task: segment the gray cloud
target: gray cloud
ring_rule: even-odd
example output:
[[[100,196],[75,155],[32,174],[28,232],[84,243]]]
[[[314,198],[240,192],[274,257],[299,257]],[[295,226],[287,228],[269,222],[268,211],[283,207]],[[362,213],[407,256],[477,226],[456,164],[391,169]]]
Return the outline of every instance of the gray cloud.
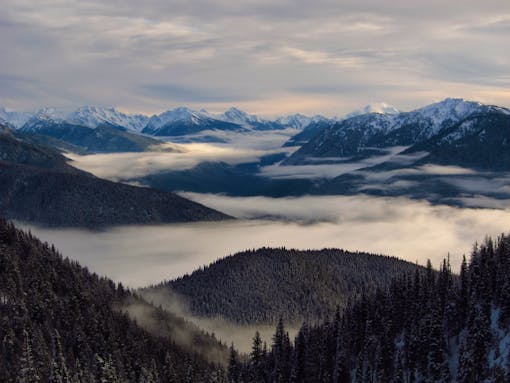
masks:
[[[200,102],[206,103],[211,102],[227,102],[234,103],[241,100],[254,99],[256,95],[248,95],[234,89],[217,88],[215,89],[193,87],[177,84],[148,84],[140,86],[141,92],[146,94],[151,97],[160,97],[164,99],[170,99],[176,102],[185,102],[189,103]]]
[[[483,2],[468,0],[461,5],[436,1],[401,1],[383,2],[375,0],[353,1],[245,1],[233,3],[225,0],[177,1],[150,0],[142,6],[133,0],[104,2],[93,0],[78,2],[18,0],[5,0],[0,17],[0,42],[3,48],[0,75],[31,77],[36,85],[33,91],[11,86],[7,95],[2,92],[0,102],[11,108],[35,108],[47,103],[60,107],[85,103],[116,105],[132,111],[156,112],[185,103],[218,111],[233,102],[251,112],[272,114],[300,111],[342,115],[368,102],[386,101],[404,110],[448,96],[462,96],[498,104],[509,105],[508,78],[505,74],[509,59],[507,36],[510,4],[495,0]]]

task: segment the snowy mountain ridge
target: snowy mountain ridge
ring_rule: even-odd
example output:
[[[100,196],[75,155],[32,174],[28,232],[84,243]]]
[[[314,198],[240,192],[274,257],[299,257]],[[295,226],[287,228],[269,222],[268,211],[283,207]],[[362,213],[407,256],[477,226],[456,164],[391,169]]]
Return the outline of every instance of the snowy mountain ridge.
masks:
[[[74,124],[86,126],[90,128],[94,128],[103,123],[108,123],[114,125],[123,127],[138,132],[142,130],[147,124],[149,117],[142,114],[126,114],[117,110],[116,108],[112,107],[106,108],[95,106],[83,106],[70,113],[66,118],[67,121]]]
[[[381,148],[393,146],[408,146],[423,142],[463,121],[470,116],[481,115],[486,115],[494,112],[508,115],[510,111],[505,108],[465,100],[461,98],[448,98],[443,100],[409,112],[401,112],[397,114],[368,113],[354,116],[343,120],[326,128],[304,145],[290,157],[288,163],[301,163],[309,157],[335,157],[354,156],[369,152],[374,148]]]
[[[254,114],[249,114],[235,107],[231,107],[222,113],[210,113],[203,109],[195,110],[188,107],[178,107],[152,116],[124,113],[113,107],[104,107],[89,105],[80,107],[70,113],[65,113],[54,108],[43,108],[34,113],[10,111],[0,106],[0,120],[5,122],[19,129],[28,122],[29,126],[36,127],[45,121],[62,122],[94,128],[104,123],[122,127],[135,132],[140,132],[145,129],[149,132],[154,132],[166,125],[177,123],[182,125],[198,127],[202,125],[209,128],[220,122],[237,125],[245,129],[263,130],[293,128],[300,131],[311,125],[324,122],[341,122],[356,118],[361,123],[370,127],[371,132],[379,129],[385,132],[398,129],[407,124],[416,123],[423,125],[425,135],[429,136],[440,131],[445,123],[449,124],[457,122],[474,113],[482,113],[486,111],[497,111],[510,115],[510,110],[506,108],[484,104],[459,98],[447,98],[447,99],[407,112],[403,112],[393,106],[383,102],[370,104],[361,109],[348,114],[342,118],[330,118],[319,115],[311,117],[299,113],[271,118],[263,118]],[[234,130],[233,125],[229,125],[229,130]]]

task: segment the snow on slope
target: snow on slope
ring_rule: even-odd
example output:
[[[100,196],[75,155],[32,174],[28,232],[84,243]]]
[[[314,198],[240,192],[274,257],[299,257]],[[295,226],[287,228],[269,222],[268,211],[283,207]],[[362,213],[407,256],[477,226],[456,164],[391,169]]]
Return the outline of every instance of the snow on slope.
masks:
[[[88,126],[86,127],[94,128],[103,123],[108,123],[119,126],[138,132],[144,128],[149,120],[149,117],[139,114],[126,114],[121,112],[114,108],[106,108],[95,106],[83,106],[74,111],[66,117],[67,121],[74,124]]]
[[[0,107],[0,121],[6,122],[6,123],[15,127],[15,128],[19,128],[25,124],[25,122],[29,120],[32,114],[24,112],[10,111],[4,108],[5,107]]]

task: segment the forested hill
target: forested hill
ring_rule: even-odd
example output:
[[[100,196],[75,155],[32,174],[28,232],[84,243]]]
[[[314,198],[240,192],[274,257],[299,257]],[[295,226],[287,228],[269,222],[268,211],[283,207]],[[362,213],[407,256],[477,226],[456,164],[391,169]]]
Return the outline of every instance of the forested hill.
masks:
[[[138,224],[148,224],[210,220],[222,220],[231,218],[219,212],[169,192],[117,183],[101,179],[79,170],[67,164],[67,159],[55,150],[15,137],[6,126],[5,131],[0,131],[0,213],[7,218],[49,226],[59,226],[97,228],[115,225]]]
[[[426,272],[404,275],[393,280],[390,287],[362,297],[354,304],[349,306],[342,315],[338,314],[320,325],[304,323],[292,344],[282,322],[278,324],[270,351],[262,350],[260,339],[256,335],[250,361],[241,363],[232,349],[229,371],[230,382],[335,382],[377,383],[440,382],[476,383],[483,382],[510,382],[510,236],[502,236],[496,241],[488,240],[481,246],[476,246],[469,262],[463,262],[459,278],[454,278],[446,260],[438,274],[429,267]]]
[[[305,319],[315,320],[333,312],[337,306],[344,307],[350,299],[358,297],[364,289],[367,293],[379,287],[386,286],[395,275],[416,270],[417,266],[396,258],[362,253],[353,253],[336,249],[326,249],[314,251],[289,250],[282,248],[262,248],[254,251],[247,251],[227,257],[191,274],[156,287],[154,289],[170,289],[181,297],[194,314],[213,317],[219,315],[235,322],[244,324],[259,323],[276,323],[280,316],[287,323],[300,323]]]
[[[190,330],[181,319],[182,327],[175,330],[183,336],[187,334],[191,351],[187,351],[169,339],[162,336],[168,334],[168,323],[164,332],[153,335],[140,327],[117,307],[125,307],[126,301],[148,306],[130,292],[108,279],[98,277],[76,263],[63,258],[54,249],[0,219],[0,340],[0,381],[4,383],[17,382],[55,382],[64,383],[123,382],[159,383],[176,382],[222,382],[223,369],[212,365],[200,356],[201,347],[207,344],[214,345],[214,339],[205,335],[185,333]],[[165,321],[169,315],[160,311],[153,323]]]

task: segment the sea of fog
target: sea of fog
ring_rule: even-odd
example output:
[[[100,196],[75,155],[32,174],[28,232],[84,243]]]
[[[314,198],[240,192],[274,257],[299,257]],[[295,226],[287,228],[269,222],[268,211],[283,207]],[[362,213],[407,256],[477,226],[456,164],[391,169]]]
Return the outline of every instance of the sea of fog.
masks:
[[[436,267],[448,253],[455,271],[459,265],[463,254],[468,255],[475,241],[481,242],[487,235],[494,236],[510,231],[510,209],[477,209],[432,205],[426,202],[399,198],[387,198],[360,196],[334,196],[287,198],[243,197],[230,197],[207,194],[186,193],[185,196],[239,218],[234,221],[220,222],[175,224],[151,226],[130,226],[116,227],[103,231],[94,231],[71,229],[52,229],[23,225],[43,240],[54,244],[65,256],[78,261],[100,275],[104,275],[132,287],[140,287],[170,279],[189,273],[199,267],[238,251],[266,246],[308,249],[332,247],[391,255],[422,264],[429,258]]]
[[[267,246],[307,249],[333,247],[391,255],[422,264],[429,258],[436,267],[448,254],[456,271],[464,253],[468,256],[475,241],[482,241],[487,235],[494,236],[510,231],[510,209],[479,209],[444,206],[402,198],[384,198],[361,196],[332,196],[288,198],[244,197],[230,197],[208,194],[183,193],[187,197],[239,218],[233,221],[144,226],[129,226],[115,227],[102,231],[67,229],[51,229],[28,225],[23,226],[45,241],[55,244],[65,256],[78,261],[93,271],[134,288],[145,286],[181,276],[218,259],[239,251]],[[249,353],[253,334],[257,329],[268,343],[274,330],[272,326],[241,326],[230,323],[222,318],[202,318],[192,315],[186,303],[175,297],[162,297],[146,297],[194,323],[229,344],[233,341],[239,350]],[[143,324],[143,318],[135,315],[138,322]],[[293,335],[297,328],[288,328]]]

